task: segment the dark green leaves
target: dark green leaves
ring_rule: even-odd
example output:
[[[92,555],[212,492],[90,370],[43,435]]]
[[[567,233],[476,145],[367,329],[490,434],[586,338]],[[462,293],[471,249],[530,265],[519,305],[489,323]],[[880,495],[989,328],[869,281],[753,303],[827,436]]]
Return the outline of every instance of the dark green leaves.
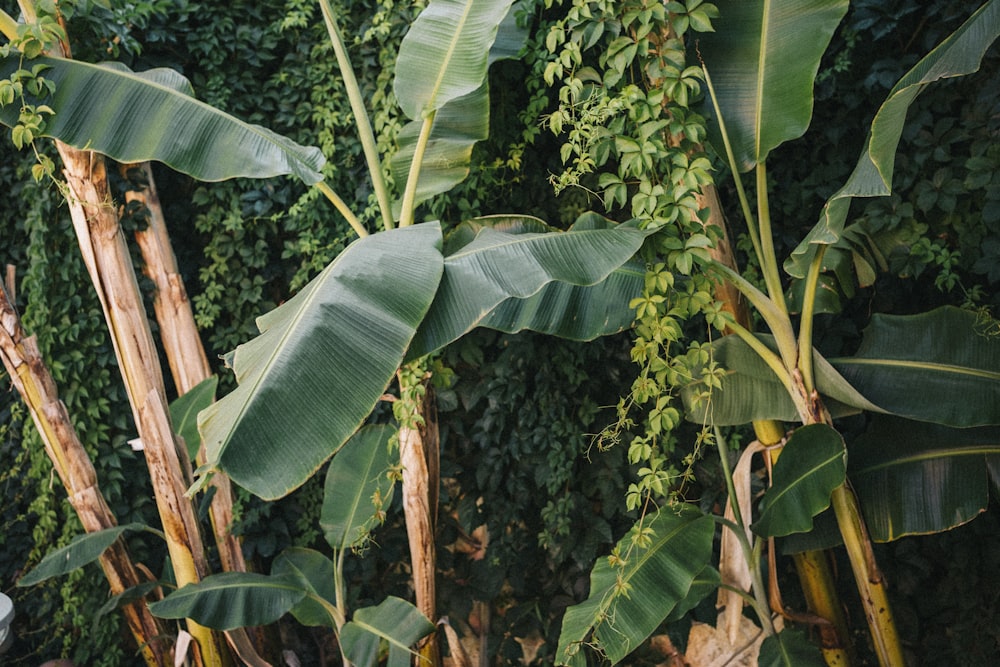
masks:
[[[568,609],[565,615],[555,664],[582,667],[587,664],[584,643],[594,642],[612,664],[620,661],[648,636],[678,604],[684,603],[697,577],[701,576],[711,555],[714,524],[710,517],[691,507],[671,508],[667,507],[632,530],[615,548],[622,561],[618,567],[611,565],[608,559],[599,559],[591,574],[590,593],[587,600]],[[633,547],[633,541],[641,530],[644,539]],[[698,594],[709,592],[711,588],[707,585],[698,587]]]
[[[344,655],[357,667],[372,667],[379,663],[379,646],[384,641],[388,643],[389,649],[388,667],[406,667],[410,661],[409,647],[421,638],[433,631],[434,627],[413,605],[399,598],[390,597],[377,606],[358,610],[351,621],[342,628],[340,638]]]
[[[772,486],[767,490],[759,508],[759,518],[752,526],[753,531],[765,537],[779,537],[812,529],[814,517],[828,507],[833,490],[844,483],[846,475],[846,452],[843,439],[836,430],[826,424],[812,424],[797,429],[789,439],[773,469]]]

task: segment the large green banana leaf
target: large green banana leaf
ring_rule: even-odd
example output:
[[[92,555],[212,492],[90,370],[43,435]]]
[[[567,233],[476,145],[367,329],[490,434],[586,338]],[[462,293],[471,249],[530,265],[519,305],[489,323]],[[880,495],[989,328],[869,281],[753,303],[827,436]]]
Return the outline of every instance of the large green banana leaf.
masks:
[[[833,490],[845,482],[847,464],[846,449],[842,436],[833,428],[825,424],[811,424],[797,429],[789,439],[773,469],[772,484],[760,503],[758,520],[750,527],[762,537],[782,537],[793,533],[810,531],[813,526],[813,518],[828,507]]]
[[[710,423],[718,425],[737,425],[765,419],[796,422],[800,417],[786,389],[771,369],[750,346],[736,336],[726,336],[712,343],[712,357],[726,372],[722,379],[721,388],[712,391],[710,403],[696,399],[706,389],[701,382],[695,382],[684,387],[681,394],[685,404],[687,419],[697,423]],[[836,417],[857,413],[862,410],[882,412],[880,407],[856,390],[818,352],[814,351],[814,364],[817,387],[829,411]],[[773,336],[760,334],[756,336],[772,350],[776,349]]]
[[[652,518],[647,517],[641,527],[650,540],[645,545],[630,548],[639,526],[634,527],[619,543],[616,549],[625,562],[619,567],[612,566],[606,558],[599,559],[591,574],[590,592],[586,601],[566,609],[555,660],[557,665],[584,667],[588,664],[583,646],[593,643],[612,664],[619,662],[648,637],[677,605],[685,602],[697,577],[701,575],[710,558],[715,528],[711,517],[692,507],[664,507]],[[699,595],[711,591],[710,587],[698,586]]]
[[[698,47],[714,86],[720,109],[739,169],[744,172],[765,161],[770,151],[784,142],[802,136],[809,125],[813,106],[813,85],[820,61],[834,31],[847,10],[849,0],[721,0],[716,3],[721,16],[713,22],[716,31],[700,34]],[[724,153],[717,120],[710,129],[715,135],[713,142],[719,154]]]
[[[989,0],[957,30],[913,67],[894,87],[877,112],[870,128],[867,142],[854,171],[844,186],[831,197],[824,208],[819,221],[785,263],[785,268],[791,275],[801,278],[805,275],[816,245],[829,245],[837,242],[843,230],[851,200],[856,197],[874,197],[890,195],[896,150],[910,105],[927,85],[938,80],[966,75],[978,70],[984,53],[1000,34],[1000,0]]]
[[[409,356],[414,357],[441,348],[479,325],[509,331],[526,328],[584,341],[619,330],[632,320],[627,301],[641,290],[644,271],[630,261],[650,232],[631,226],[594,221],[594,216],[585,216],[567,232],[555,231],[532,217],[519,221],[511,215],[470,220],[455,230],[459,243],[449,238],[443,276],[437,296],[415,338]]]
[[[376,404],[397,369],[436,292],[442,271],[441,232],[436,222],[376,234],[356,241],[291,300],[257,320],[262,335],[236,349],[226,360],[235,371],[238,388],[200,414],[199,425],[211,463],[223,469],[236,482],[264,499],[279,498],[300,485],[355,432]]]
[[[214,402],[219,377],[212,375],[172,402],[169,407],[171,422],[176,433],[183,439],[190,458],[194,461],[200,448],[201,440],[197,425],[198,414]]]
[[[877,541],[891,541],[907,535],[941,532],[971,520],[986,509],[990,498],[990,487],[1000,490],[1000,427],[957,429],[889,417],[873,418],[868,430],[850,445],[849,475],[857,492],[871,537]]]
[[[428,90],[434,87],[437,76],[446,77],[453,69],[471,82],[478,79],[478,85],[469,93],[449,100],[436,109],[430,137],[424,151],[414,205],[440,193],[449,191],[468,176],[473,146],[488,137],[490,113],[487,69],[496,60],[515,57],[527,38],[527,31],[517,26],[514,10],[508,10],[495,33],[476,29],[475,36],[489,41],[480,46],[488,52],[486,67],[481,70],[460,60],[461,53],[449,53],[451,59],[441,65],[449,71],[423,70],[419,72],[411,71],[401,61],[398,65],[406,76],[419,74]],[[422,116],[409,116],[414,119],[402,128],[397,136],[398,150],[390,162],[396,186],[401,189],[407,180],[424,120]],[[412,57],[411,43],[426,40],[425,31],[441,31],[440,21],[423,21],[418,20],[403,39],[399,59]],[[408,94],[416,93],[415,81],[403,82],[397,78],[398,85]],[[443,17],[460,9],[456,4],[447,10],[439,9]],[[487,17],[491,20],[497,16],[491,12]],[[463,9],[472,10],[471,2]]]
[[[309,593],[297,577],[293,575],[282,575],[278,576],[249,573],[227,572],[210,576],[197,583],[185,585],[160,601],[148,604],[150,611],[161,618],[176,619],[190,618],[202,625],[220,630],[231,630],[241,627],[267,625],[278,620]]]
[[[980,323],[978,314],[953,307],[944,307],[923,314],[908,316],[876,314],[866,330],[860,347],[853,357],[832,359],[831,363],[861,394],[887,411],[898,416],[956,427],[968,427],[1000,423],[1000,336],[987,330],[988,322]]]
[[[389,425],[375,425],[364,427],[351,437],[330,464],[325,482],[325,492],[320,518],[320,524],[328,542],[334,549],[341,550],[350,548],[364,541],[370,530],[377,525],[377,513],[391,501],[394,483],[387,475],[392,465],[399,460],[398,448],[393,448],[390,456],[389,442],[396,429]]]
[[[30,61],[31,66],[46,65],[41,75],[55,83],[56,89],[52,96],[39,101],[56,111],[47,120],[44,136],[50,136],[76,148],[94,150],[126,163],[155,160],[202,181],[216,181],[239,177],[262,178],[292,173],[310,185],[323,179],[319,172],[325,161],[318,148],[302,146],[265,128],[243,122],[194,98],[190,84],[183,76],[169,69],[158,69],[138,74],[118,65],[111,67],[47,56]],[[11,127],[18,122],[19,105],[13,104],[0,109],[0,122]],[[9,77],[20,65],[18,52],[0,61],[0,77]]]

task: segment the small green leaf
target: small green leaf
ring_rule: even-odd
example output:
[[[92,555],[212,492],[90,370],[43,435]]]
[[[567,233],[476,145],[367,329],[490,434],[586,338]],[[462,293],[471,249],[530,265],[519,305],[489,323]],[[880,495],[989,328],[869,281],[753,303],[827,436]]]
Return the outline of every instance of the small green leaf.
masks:
[[[813,528],[813,518],[829,506],[832,491],[843,484],[846,478],[846,448],[842,437],[836,430],[825,424],[812,424],[797,429],[789,439],[773,469],[773,485],[766,492],[760,504],[758,520],[751,527],[756,533],[765,537],[780,537],[799,532],[807,532]]]
[[[219,377],[213,375],[200,383],[171,403],[169,410],[172,424],[177,434],[183,438],[190,458],[195,459],[201,444],[201,439],[197,426],[198,413],[214,402]]]
[[[331,462],[327,472],[324,497],[320,518],[320,524],[330,545],[339,550],[350,548],[364,541],[370,530],[380,523],[379,515],[391,500],[394,484],[387,474],[393,465],[398,462],[398,448],[393,448],[394,456],[390,456],[389,441],[396,429],[391,425],[364,426],[348,440]]]
[[[336,607],[335,574],[335,564],[322,553],[311,549],[292,547],[283,551],[274,561],[271,572],[273,576],[291,576],[297,578],[303,589],[309,593],[292,608],[291,612],[300,623],[307,626],[335,627],[336,619],[330,608]]]
[[[23,587],[33,585],[52,577],[62,575],[97,560],[120,536],[129,531],[149,531],[148,527],[141,523],[131,523],[77,536],[65,546],[47,554],[33,570],[18,580],[17,585]]]
[[[390,596],[378,606],[359,609],[354,615],[353,619],[342,627],[340,637],[341,645],[346,658],[359,667],[372,667],[378,663],[379,646],[383,640],[389,643],[389,667],[405,667],[409,663],[410,647],[420,639],[434,630],[434,625],[410,603],[399,598]]]

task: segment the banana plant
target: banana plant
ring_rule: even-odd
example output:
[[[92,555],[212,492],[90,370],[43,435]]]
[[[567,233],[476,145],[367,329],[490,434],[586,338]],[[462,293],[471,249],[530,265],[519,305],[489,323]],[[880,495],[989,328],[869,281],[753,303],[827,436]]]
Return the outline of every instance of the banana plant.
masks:
[[[729,485],[734,520],[717,519],[742,544],[751,588],[736,590],[754,608],[766,637],[760,647],[760,665],[823,665],[823,656],[798,633],[773,626],[760,571],[761,547],[772,538],[808,534],[824,510],[832,509],[851,563],[881,666],[904,665],[883,578],[872,554],[870,537],[880,541],[952,528],[986,509],[989,484],[995,485],[1000,417],[1000,339],[986,334],[976,314],[949,307],[916,316],[875,316],[855,356],[825,360],[812,348],[812,323],[825,251],[843,238],[851,198],[889,195],[896,149],[910,102],[931,82],[976,71],[985,52],[1000,33],[1000,3],[991,0],[901,79],[875,115],[865,148],[848,183],[829,200],[818,223],[783,265],[788,273],[801,280],[802,312],[796,323],[791,316],[772,236],[766,163],[771,150],[804,134],[811,116],[813,82],[823,50],[847,8],[845,1],[806,2],[790,0],[766,3],[720,2],[715,32],[702,37],[699,46],[713,109],[715,146],[729,164],[765,287],[762,291],[727,266],[715,265],[707,269],[739,288],[771,332],[757,335],[736,324],[735,335],[714,342],[711,362],[724,369],[720,387],[694,382],[684,392],[688,419],[713,427],[717,445],[724,450],[720,427],[770,419],[801,424],[787,438],[772,471],[771,485],[753,514],[749,504],[738,503],[727,454],[720,452]],[[718,572],[699,572],[679,549],[663,560],[656,539],[625,538],[608,559],[618,576],[609,578],[604,562],[593,570],[589,600],[567,611],[557,656],[557,664],[585,665],[582,647],[592,645],[615,663],[673,613],[689,608],[717,586]],[[834,425],[834,417],[863,411],[871,413],[870,429],[849,448]],[[740,173],[754,171],[756,212],[745,193]],[[658,609],[652,621],[626,623],[653,608]],[[689,585],[688,594],[674,594],[679,584]],[[660,590],[671,591],[661,602]]]
[[[157,160],[202,181],[290,174],[319,189],[361,237],[287,303],[258,319],[261,335],[226,356],[239,384],[236,390],[201,413],[199,428],[210,459],[192,493],[217,468],[261,498],[276,499],[296,489],[355,436],[398,372],[403,397],[422,383],[421,359],[478,325],[512,332],[526,328],[584,340],[621,330],[632,320],[625,305],[641,290],[643,272],[633,259],[649,232],[586,215],[568,231],[558,231],[529,216],[517,215],[465,221],[447,241],[438,222],[414,224],[419,202],[458,183],[467,174],[472,144],[484,138],[488,123],[487,69],[493,60],[515,54],[520,44],[511,1],[432,0],[412,26],[400,50],[396,95],[411,123],[400,136],[400,151],[392,166],[400,191],[392,202],[363,103],[331,6],[319,1],[350,99],[381,212],[382,232],[371,233],[322,179],[324,157],[314,148],[300,146],[261,127],[246,124],[194,99],[185,79],[167,69],[136,73],[121,68],[6,50],[0,68],[14,87],[0,117],[24,144],[46,136],[124,162]],[[167,617],[177,613],[225,628],[264,617],[221,618],[183,600],[209,600],[220,588],[212,575],[173,594],[156,609]],[[416,405],[402,411],[401,445],[415,440]],[[330,615],[345,632],[350,623],[342,613]],[[244,581],[227,573],[221,591]],[[4,14],[0,26],[17,33],[17,25]],[[308,595],[312,609],[324,606],[322,595]],[[286,591],[279,606],[303,602]],[[415,469],[404,464],[404,499],[405,477]]]

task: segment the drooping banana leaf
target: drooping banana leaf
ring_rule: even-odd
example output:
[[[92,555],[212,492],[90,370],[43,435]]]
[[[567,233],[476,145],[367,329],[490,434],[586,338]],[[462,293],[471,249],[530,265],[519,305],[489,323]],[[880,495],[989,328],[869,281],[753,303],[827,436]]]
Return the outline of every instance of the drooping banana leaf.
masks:
[[[99,531],[83,534],[76,537],[68,544],[47,554],[36,567],[17,581],[17,586],[22,587],[34,585],[52,577],[60,576],[95,561],[120,537],[126,532],[149,530],[144,523],[131,523]]]
[[[509,9],[494,33],[466,24],[476,37],[486,40],[480,48],[488,51],[486,66],[480,71],[477,58],[475,67],[461,59],[462,54],[454,52],[441,55],[451,59],[441,65],[454,72],[441,73],[431,69],[416,71],[403,64],[403,59],[412,56],[411,43],[433,38],[421,31],[432,31],[437,35],[442,26],[438,20],[416,21],[401,44],[397,76],[409,77],[420,74],[428,91],[433,88],[437,76],[467,77],[470,82],[478,79],[478,85],[466,94],[450,99],[436,109],[431,134],[424,152],[414,205],[437,194],[449,191],[468,176],[473,146],[489,136],[489,89],[486,73],[489,66],[496,60],[515,57],[527,38],[527,31],[517,26],[514,9]],[[407,180],[424,119],[418,114],[397,135],[398,150],[390,163],[395,182],[400,189]],[[404,82],[397,78],[397,95],[402,91],[409,96],[416,96],[415,80]],[[449,11],[431,4],[443,17],[459,10],[457,3]],[[491,11],[484,19],[493,21],[497,14]],[[464,10],[473,11],[472,2],[467,2]],[[411,101],[408,96],[407,102],[421,103],[419,98]]]
[[[948,530],[971,520],[986,509],[990,498],[990,487],[1000,490],[1000,428],[994,426],[958,429],[884,416],[874,418],[865,433],[849,445],[849,475],[854,485],[872,539],[881,542],[894,540],[907,535],[924,534]]]
[[[813,84],[823,54],[834,31],[847,10],[848,0],[724,0],[715,3],[721,16],[713,22],[715,32],[700,33],[698,50],[712,79],[720,109],[739,169],[746,171],[765,161],[770,151],[786,141],[802,136],[809,125],[813,106]],[[724,154],[717,119],[709,128],[715,134],[712,143],[720,154]]]
[[[780,537],[799,532],[807,532],[813,528],[813,518],[828,507],[833,490],[844,483],[846,475],[846,448],[842,437],[835,429],[825,424],[811,424],[797,429],[789,439],[773,469],[772,484],[760,503],[758,520],[750,527],[762,537]]]
[[[652,633],[674,608],[688,598],[694,581],[703,571],[711,556],[714,524],[711,518],[692,507],[663,507],[653,519],[647,517],[642,527],[649,532],[649,543],[629,549],[638,525],[618,543],[617,551],[626,562],[617,568],[605,558],[599,559],[591,574],[590,592],[586,601],[566,609],[555,660],[556,664],[583,667],[588,664],[584,646],[593,643],[612,664],[619,662]],[[698,586],[697,593],[703,595],[712,589],[706,586]]]
[[[980,321],[978,314],[953,307],[943,307],[923,314],[908,316],[875,314],[865,332],[861,345],[854,357],[832,359],[831,363],[861,394],[887,411],[898,416],[961,428],[1000,423],[1000,335],[989,331],[989,321]]]
[[[190,83],[180,74],[166,68],[136,74],[119,65],[109,67],[55,57],[45,56],[30,61],[31,66],[46,65],[41,75],[55,83],[55,94],[36,102],[50,106],[56,114],[46,118],[45,136],[53,137],[76,148],[94,150],[125,164],[155,160],[202,181],[217,181],[239,177],[262,178],[292,173],[310,185],[323,179],[319,172],[326,160],[318,149],[300,145],[263,127],[243,122],[194,98]],[[14,52],[0,63],[0,77],[7,78],[20,66],[18,53]],[[11,127],[18,122],[19,106],[12,104],[0,109],[0,122]]]
[[[598,224],[590,215],[566,232],[551,230],[532,217],[519,224],[510,215],[472,220],[459,227],[458,234],[464,245],[450,242],[439,292],[414,341],[408,357],[415,357],[443,347],[479,325],[513,332],[525,328],[583,341],[617,331],[631,321],[632,315],[627,302],[641,290],[644,273],[630,260],[650,232],[628,225]],[[474,237],[464,228],[467,224],[476,230]]]
[[[274,561],[271,572],[272,576],[288,576],[297,579],[302,588],[309,593],[289,610],[299,622],[306,626],[334,628],[337,620],[330,610],[336,603],[335,578],[335,565],[329,558],[317,551],[305,548],[293,547],[284,550]]]
[[[903,76],[890,92],[872,121],[867,142],[854,171],[844,186],[829,199],[818,222],[785,263],[786,272],[800,278],[805,276],[816,246],[836,243],[843,230],[851,200],[856,197],[873,197],[890,195],[896,150],[909,106],[927,85],[938,80],[971,74],[979,69],[983,55],[1000,34],[1000,0],[989,0],[961,26]]]
[[[371,235],[352,243],[335,261],[288,302],[257,320],[262,335],[231,352],[226,361],[236,372],[238,388],[200,414],[199,425],[211,463],[223,469],[237,483],[265,499],[279,498],[300,485],[356,431],[379,399],[397,369],[434,296],[442,272],[441,233],[436,222]]]
[[[393,449],[394,456],[390,456],[389,441],[396,429],[390,425],[364,426],[351,437],[330,464],[327,473],[320,523],[329,544],[335,549],[341,550],[351,548],[366,538],[369,531],[378,524],[376,513],[391,502],[394,482],[388,478],[387,473],[392,465],[398,462],[398,449]]]
[[[736,336],[726,336],[712,343],[712,357],[727,372],[722,378],[722,388],[713,390],[709,403],[696,398],[706,390],[700,380],[683,387],[681,395],[685,405],[687,419],[697,423],[710,423],[718,425],[737,425],[765,419],[794,422],[800,419],[795,407],[785,388],[767,364],[746,343]],[[814,369],[817,387],[827,408],[835,418],[865,410],[881,412],[881,408],[852,387],[819,353],[814,350]],[[756,336],[772,350],[776,349],[772,335],[760,334]]]
[[[220,630],[230,630],[242,627],[264,625],[275,622],[306,596],[308,592],[297,578],[291,575],[272,576],[255,573],[228,572],[209,576],[200,582],[187,585],[175,591],[162,600],[149,604],[150,611],[158,617],[172,619],[190,618],[202,625]]]
[[[357,610],[352,620],[341,629],[340,641],[345,656],[357,667],[373,667],[379,663],[379,647],[383,640],[389,645],[388,667],[406,667],[410,661],[410,647],[420,639],[434,630],[434,625],[414,606],[405,600],[390,596],[379,605]]]

